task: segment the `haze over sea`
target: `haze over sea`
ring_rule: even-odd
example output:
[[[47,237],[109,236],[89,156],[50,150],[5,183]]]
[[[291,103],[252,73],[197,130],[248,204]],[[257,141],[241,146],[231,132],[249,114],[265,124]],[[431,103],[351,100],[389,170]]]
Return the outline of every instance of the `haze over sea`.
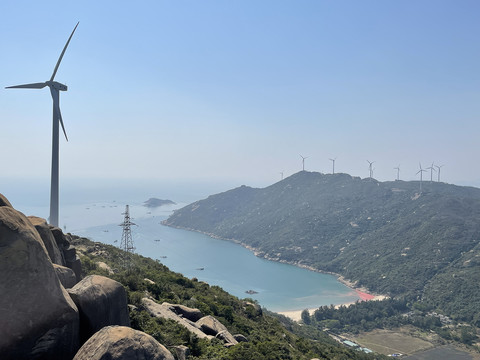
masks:
[[[119,246],[121,242],[123,214],[126,204],[130,204],[130,214],[136,226],[132,226],[132,235],[137,253],[160,261],[171,269],[190,278],[195,277],[212,285],[217,285],[234,295],[241,298],[250,297],[259,301],[261,305],[273,311],[299,310],[333,304],[349,303],[360,299],[355,291],[341,283],[333,276],[314,272],[294,266],[270,261],[257,257],[250,251],[237,244],[217,239],[198,233],[167,227],[159,224],[176,209],[214,193],[230,189],[229,185],[161,183],[143,182],[134,186],[126,183],[109,181],[92,183],[88,181],[79,182],[74,181],[65,186],[61,200],[60,225],[65,231],[111,245]],[[48,190],[48,182],[35,183],[26,181],[20,183],[0,182],[0,190],[11,202],[14,207],[27,214],[48,218],[48,197],[37,189]],[[174,200],[178,204],[151,209],[142,205],[150,197]],[[257,294],[247,295],[246,290],[255,290]]]

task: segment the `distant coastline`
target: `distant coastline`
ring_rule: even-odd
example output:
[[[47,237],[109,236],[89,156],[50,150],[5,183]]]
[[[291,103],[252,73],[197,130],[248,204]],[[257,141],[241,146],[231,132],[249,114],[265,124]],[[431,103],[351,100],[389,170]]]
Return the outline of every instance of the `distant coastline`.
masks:
[[[288,261],[284,259],[267,257],[263,252],[256,248],[235,239],[224,238],[214,234],[186,227],[178,226],[170,224],[165,220],[161,222],[162,225],[178,229],[200,233],[208,236],[212,238],[232,242],[238,244],[252,252],[255,256],[263,258],[270,261],[273,261],[287,264],[302,268],[311,271],[335,276],[338,281],[354,291],[360,299],[357,301],[382,300],[388,298],[388,296],[374,293],[363,287],[358,287],[355,282],[350,281],[343,276],[337,273],[319,270],[311,266],[292,261]],[[284,315],[296,321],[300,320],[301,313],[304,309],[294,309],[283,311],[277,313]],[[349,303],[337,304],[334,307],[347,306],[357,303],[355,302],[347,302]],[[307,309],[311,314],[319,307],[315,308]]]

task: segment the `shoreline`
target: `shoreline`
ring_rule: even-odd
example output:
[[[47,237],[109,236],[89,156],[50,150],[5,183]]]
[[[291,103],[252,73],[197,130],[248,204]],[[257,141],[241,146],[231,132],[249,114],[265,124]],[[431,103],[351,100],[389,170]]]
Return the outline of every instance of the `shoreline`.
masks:
[[[349,306],[357,302],[366,301],[379,301],[388,298],[388,296],[371,292],[366,288],[357,286],[356,283],[346,279],[343,275],[336,273],[317,269],[311,266],[294,261],[289,261],[278,258],[273,258],[266,256],[264,252],[257,249],[236,239],[223,238],[217,235],[210,233],[186,227],[176,226],[169,224],[165,220],[160,223],[165,226],[167,226],[178,229],[196,232],[208,236],[212,238],[235,243],[249,250],[256,256],[268,260],[287,264],[306,269],[310,271],[336,276],[337,280],[355,292],[360,299],[356,301],[334,305],[336,309],[342,306]],[[305,309],[295,310],[276,311],[276,313],[286,316],[295,321],[301,320],[301,312]],[[311,315],[321,306],[307,309]]]
[[[357,289],[352,289],[359,295],[360,299],[356,301],[334,305],[335,309],[337,309],[343,306],[348,307],[357,303],[357,302],[370,301],[380,301],[388,298],[384,295],[372,295],[361,291]],[[287,317],[294,321],[299,322],[301,319],[301,314],[304,310],[308,310],[308,311],[311,316],[315,314],[314,313],[320,307],[298,310],[294,310],[276,311],[276,313]]]

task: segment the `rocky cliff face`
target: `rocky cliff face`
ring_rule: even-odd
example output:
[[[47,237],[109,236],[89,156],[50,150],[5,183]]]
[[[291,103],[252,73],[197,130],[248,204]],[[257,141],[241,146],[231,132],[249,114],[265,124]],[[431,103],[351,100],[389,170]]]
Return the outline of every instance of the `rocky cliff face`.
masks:
[[[124,326],[129,324],[126,293],[122,285],[114,280],[99,276],[92,276],[81,280],[81,263],[75,249],[71,244],[69,234],[63,234],[60,229],[49,225],[44,219],[26,216],[13,208],[8,200],[0,194],[0,290],[0,353],[2,359],[48,359],[71,360],[79,352],[76,359],[91,358],[101,344],[103,357],[94,358],[127,359],[133,353],[143,353],[145,359],[174,359],[170,352],[148,335],[133,330]],[[162,349],[162,356],[154,355],[158,349]],[[110,325],[122,325],[115,329]],[[79,349],[86,340],[85,346]],[[65,288],[71,288],[68,293]],[[125,339],[120,338],[125,333]]]

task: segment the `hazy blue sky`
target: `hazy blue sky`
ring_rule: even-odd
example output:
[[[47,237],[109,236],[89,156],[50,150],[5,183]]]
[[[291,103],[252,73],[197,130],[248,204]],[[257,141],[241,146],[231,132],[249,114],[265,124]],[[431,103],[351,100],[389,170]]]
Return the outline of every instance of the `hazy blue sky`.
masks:
[[[443,164],[442,179],[449,183],[480,185],[480,40],[480,4],[479,0],[343,1],[302,0],[288,1],[202,1],[20,1],[3,0],[0,4],[0,76],[2,89],[0,95],[0,132],[2,177],[50,177],[52,100],[48,90],[3,89],[7,86],[48,80],[60,53],[76,22],[81,21],[55,78],[70,88],[59,97],[69,142],[61,140],[61,178],[131,178],[227,180],[254,186],[263,186],[279,180],[281,170],[287,176],[302,169],[300,154],[307,156],[306,170],[331,172],[331,157],[336,157],[336,171],[363,177],[368,177],[368,160],[375,161],[374,178],[393,181],[400,163],[402,180],[414,180],[419,165]]]

